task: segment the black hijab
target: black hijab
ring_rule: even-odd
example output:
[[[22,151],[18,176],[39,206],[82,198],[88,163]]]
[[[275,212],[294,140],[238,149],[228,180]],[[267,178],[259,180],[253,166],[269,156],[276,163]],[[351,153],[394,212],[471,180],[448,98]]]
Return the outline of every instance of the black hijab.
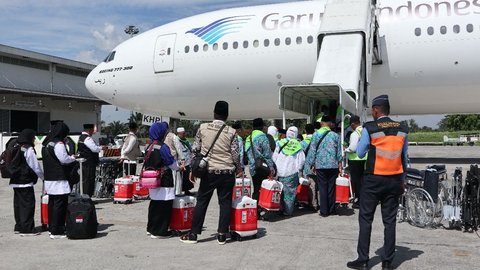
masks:
[[[52,128],[52,129],[45,139],[42,144],[45,146],[50,142],[55,141],[63,141],[68,135],[70,131],[68,126],[65,123],[61,122],[57,122]]]
[[[17,139],[17,143],[21,145],[26,145],[34,147],[33,142],[33,141],[35,137],[36,133],[34,130],[30,129],[25,129],[21,131]]]

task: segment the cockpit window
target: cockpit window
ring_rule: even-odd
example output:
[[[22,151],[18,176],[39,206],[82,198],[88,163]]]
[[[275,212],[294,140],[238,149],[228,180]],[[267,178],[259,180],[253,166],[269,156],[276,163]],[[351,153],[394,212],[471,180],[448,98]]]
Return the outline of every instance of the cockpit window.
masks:
[[[104,62],[108,63],[109,62],[114,60],[115,55],[116,51],[112,51],[104,60]]]

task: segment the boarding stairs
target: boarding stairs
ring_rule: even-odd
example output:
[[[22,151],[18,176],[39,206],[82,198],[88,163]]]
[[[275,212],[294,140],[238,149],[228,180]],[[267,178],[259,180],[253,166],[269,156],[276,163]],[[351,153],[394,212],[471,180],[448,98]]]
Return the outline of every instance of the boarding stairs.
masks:
[[[289,111],[311,116],[311,121],[315,121],[314,117],[320,110],[321,105],[328,104],[333,100],[347,112],[358,115],[364,115],[369,93],[369,86],[372,64],[381,63],[379,47],[377,45],[378,25],[376,13],[376,0],[327,0],[321,24],[318,33],[318,60],[312,83],[304,85],[285,85],[280,88],[279,92],[280,110]]]

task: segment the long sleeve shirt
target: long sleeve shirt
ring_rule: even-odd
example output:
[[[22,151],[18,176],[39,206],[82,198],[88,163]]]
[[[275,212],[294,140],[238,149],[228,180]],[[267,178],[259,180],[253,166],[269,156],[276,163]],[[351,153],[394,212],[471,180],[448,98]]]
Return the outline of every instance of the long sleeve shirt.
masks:
[[[30,146],[24,153],[24,156],[26,160],[27,164],[36,174],[41,180],[44,180],[44,175],[43,170],[40,165],[38,161],[35,153],[33,147]],[[33,183],[30,183],[26,184],[11,184],[10,187],[15,188],[20,188],[29,187],[33,186]]]
[[[137,141],[137,137],[133,132],[129,132],[129,135],[131,135],[128,141],[128,144],[124,147],[122,147],[121,152],[121,156],[122,158],[126,158],[126,155],[132,151],[134,146],[136,145]]]
[[[88,135],[84,142],[85,146],[87,146],[91,151],[95,153],[99,153],[102,149],[101,147],[97,145],[88,133],[84,132],[81,133],[84,134]]]
[[[308,175],[312,174],[312,167],[316,169],[334,169],[339,167],[339,163],[342,158],[342,147],[339,135],[334,132],[329,132],[326,136],[325,132],[317,132],[313,136],[306,160],[304,168],[304,175]],[[319,143],[320,140],[325,134],[325,137],[319,146]]]
[[[257,159],[263,157],[270,169],[272,175],[275,175],[274,163],[272,159],[273,154],[270,145],[269,141],[266,135],[262,133],[262,134],[257,136],[252,140],[253,144],[249,145],[249,147],[245,149],[248,159],[250,174],[255,176],[255,160],[253,156],[252,147],[255,151],[255,156]],[[252,135],[246,138],[247,144],[250,139]]]
[[[360,140],[360,134],[363,133],[359,130],[361,130],[361,127],[357,127],[351,134],[350,136],[349,145],[345,150],[346,153],[352,153],[356,152],[359,140]]]

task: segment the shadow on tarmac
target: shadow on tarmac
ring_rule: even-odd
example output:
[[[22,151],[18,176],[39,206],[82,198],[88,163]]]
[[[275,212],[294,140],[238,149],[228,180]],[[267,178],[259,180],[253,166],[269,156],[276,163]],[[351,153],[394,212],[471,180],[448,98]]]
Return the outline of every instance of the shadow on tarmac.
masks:
[[[423,251],[419,250],[413,250],[407,247],[399,246],[397,244],[396,249],[395,258],[392,263],[394,268],[398,268],[402,265],[401,264],[410,260],[417,258],[424,253]],[[370,268],[372,268],[376,265],[382,263],[380,255],[382,251],[382,248],[380,248],[374,253],[378,256],[371,257],[369,261]]]

